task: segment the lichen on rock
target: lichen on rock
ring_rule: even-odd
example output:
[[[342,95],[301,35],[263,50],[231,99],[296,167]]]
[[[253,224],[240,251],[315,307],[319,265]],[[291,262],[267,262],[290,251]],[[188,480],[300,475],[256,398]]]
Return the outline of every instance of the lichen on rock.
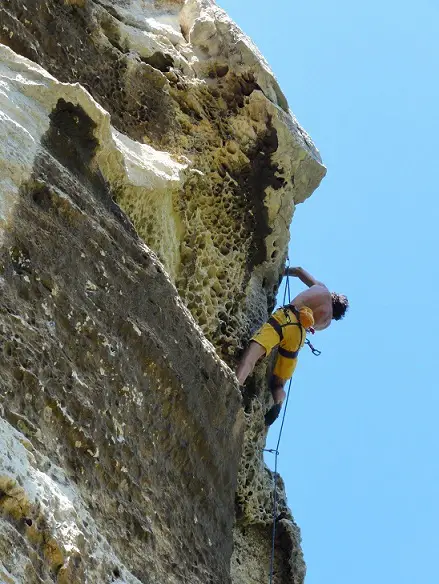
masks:
[[[5,138],[0,144],[0,324],[1,356],[0,480],[3,542],[0,547],[0,576],[7,582],[209,582],[230,582],[230,559],[234,584],[263,582],[269,548],[273,476],[263,464],[266,364],[261,365],[244,393],[244,409],[232,370],[249,335],[265,320],[273,305],[289,239],[288,228],[296,205],[309,197],[326,172],[312,141],[296,121],[268,65],[254,45],[212,0],[29,0],[9,0],[0,7],[0,129]],[[289,512],[280,481],[281,513],[275,560],[280,582],[302,583],[304,575],[299,532]]]

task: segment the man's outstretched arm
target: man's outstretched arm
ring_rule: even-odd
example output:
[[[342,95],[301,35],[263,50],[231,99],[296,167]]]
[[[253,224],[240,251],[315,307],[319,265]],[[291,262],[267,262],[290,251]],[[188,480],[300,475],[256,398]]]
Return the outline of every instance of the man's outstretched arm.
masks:
[[[304,269],[300,267],[289,267],[285,268],[284,275],[298,277],[303,283],[309,287],[316,285],[324,286],[324,284],[316,279]]]

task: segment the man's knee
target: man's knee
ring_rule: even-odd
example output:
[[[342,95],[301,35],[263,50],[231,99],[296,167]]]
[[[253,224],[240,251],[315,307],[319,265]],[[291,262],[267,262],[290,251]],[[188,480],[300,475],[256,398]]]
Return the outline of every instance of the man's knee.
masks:
[[[281,378],[276,375],[273,374],[270,381],[270,388],[273,389],[283,388],[285,385],[287,380]]]
[[[246,352],[249,351],[248,352],[256,361],[265,356],[266,352],[266,349],[261,345],[257,342],[253,340],[250,340]]]
[[[236,373],[238,380],[240,385],[243,385],[248,376],[252,373],[254,367],[258,360],[265,355],[265,349],[261,345],[254,341],[250,341],[242,356],[237,368]]]

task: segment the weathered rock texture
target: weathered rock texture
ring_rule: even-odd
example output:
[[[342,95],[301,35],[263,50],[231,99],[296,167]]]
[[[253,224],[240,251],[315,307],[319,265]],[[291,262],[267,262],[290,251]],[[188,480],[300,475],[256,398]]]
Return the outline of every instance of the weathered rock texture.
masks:
[[[63,582],[223,583],[250,584],[266,582],[271,538],[272,476],[261,460],[265,436],[263,424],[265,366],[261,366],[244,394],[244,411],[234,375],[221,358],[233,367],[241,347],[272,308],[285,256],[294,205],[304,200],[318,185],[325,172],[316,149],[295,120],[266,62],[248,39],[211,0],[46,0],[4,0],[0,6],[0,140],[1,395],[0,444],[0,575],[3,582]],[[280,482],[280,519],[276,547],[276,583],[302,583],[304,572],[298,528],[293,523]]]

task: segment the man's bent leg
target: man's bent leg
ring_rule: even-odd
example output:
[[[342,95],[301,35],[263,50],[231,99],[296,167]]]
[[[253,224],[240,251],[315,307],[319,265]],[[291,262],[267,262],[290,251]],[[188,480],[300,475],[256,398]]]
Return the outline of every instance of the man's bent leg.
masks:
[[[287,380],[280,378],[273,374],[270,383],[270,389],[273,397],[274,405],[269,409],[265,415],[265,424],[269,426],[277,419],[280,413],[283,402],[286,397],[284,386]]]
[[[266,352],[265,348],[258,343],[254,341],[250,341],[250,342],[246,349],[236,370],[236,375],[241,386],[244,384],[247,378],[252,372],[257,361],[264,356]]]
[[[244,384],[247,378],[252,372],[257,361],[266,355],[268,356],[273,348],[279,344],[280,340],[279,334],[273,326],[268,322],[266,322],[251,339],[243,355],[236,371],[236,375],[240,385]]]
[[[282,404],[286,397],[286,393],[284,389],[287,380],[280,378],[273,374],[270,383],[270,389],[272,394],[273,400],[275,404]]]

